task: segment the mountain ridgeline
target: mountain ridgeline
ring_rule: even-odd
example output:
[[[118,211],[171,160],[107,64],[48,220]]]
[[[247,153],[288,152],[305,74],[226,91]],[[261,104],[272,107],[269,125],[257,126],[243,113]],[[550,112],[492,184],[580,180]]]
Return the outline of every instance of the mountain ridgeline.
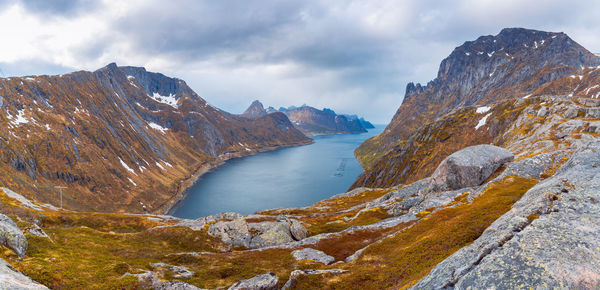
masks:
[[[404,101],[383,133],[364,142],[355,152],[359,160],[366,169],[353,186],[388,186],[413,181],[430,174],[437,163],[457,149],[467,145],[495,142],[502,142],[501,137],[512,118],[491,120],[490,130],[482,134],[473,134],[467,130],[463,132],[444,132],[438,141],[444,146],[432,145],[425,148],[419,139],[425,138],[440,125],[435,120],[461,108],[477,105],[487,105],[505,100],[518,99],[537,94],[570,94],[575,88],[580,90],[585,86],[573,87],[577,85],[571,76],[582,74],[585,69],[599,65],[600,59],[563,33],[546,32],[519,28],[506,28],[495,36],[483,36],[474,41],[468,41],[458,47],[445,59],[441,62],[437,77],[425,85],[408,83]],[[414,159],[417,151],[428,154],[424,159]],[[562,85],[565,81],[573,83],[567,86]]]
[[[298,107],[293,106],[288,108],[282,108],[276,109],[272,107],[265,109],[261,101],[255,100],[241,116],[249,118],[254,118],[264,116],[273,113],[284,113],[297,128],[308,136],[314,135],[333,134],[362,133],[374,127],[371,123],[355,115],[338,115],[333,110],[325,108],[321,110],[305,105]]]
[[[304,144],[312,142],[295,128],[283,114],[272,114],[259,118],[249,119],[230,114],[211,106],[181,80],[150,72],[141,67],[119,67],[113,63],[94,72],[81,71],[58,76],[13,77],[0,79],[0,155],[0,184],[40,201],[79,210],[140,212],[144,209],[159,212],[166,210],[183,192],[188,183],[199,173],[231,157],[245,155],[278,147]],[[56,185],[66,187],[62,192],[62,201]]]

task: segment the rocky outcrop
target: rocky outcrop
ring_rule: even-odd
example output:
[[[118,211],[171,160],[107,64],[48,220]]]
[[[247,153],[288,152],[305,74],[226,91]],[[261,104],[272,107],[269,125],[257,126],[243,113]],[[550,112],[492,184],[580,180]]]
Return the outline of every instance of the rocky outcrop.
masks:
[[[48,289],[47,287],[36,282],[32,280],[28,277],[17,271],[2,259],[0,259],[0,289],[12,290],[13,289]]]
[[[310,275],[337,274],[341,274],[347,272],[347,270],[335,269],[330,269],[326,270],[295,270],[290,274],[290,278],[288,280],[284,285],[281,290],[291,289],[297,286],[296,284],[298,279],[299,278],[303,276]]]
[[[291,219],[290,222],[290,232],[292,236],[295,240],[301,240],[307,237],[308,233],[306,229],[302,224],[302,223],[297,220]]]
[[[162,270],[166,269],[172,272],[174,278],[188,279],[194,276],[194,273],[184,266],[175,266],[163,263],[151,263],[150,266],[156,270]]]
[[[145,289],[168,290],[200,290],[201,288],[195,286],[184,282],[178,281],[169,281],[165,282],[160,279],[155,272],[148,271],[138,274],[125,273],[122,277],[133,276],[137,278],[140,287]]]
[[[24,258],[27,248],[27,241],[23,233],[15,223],[12,219],[0,213],[0,244],[4,245],[15,252],[20,258]]]
[[[210,225],[207,232],[212,236],[220,238],[225,243],[231,246],[238,247],[253,248],[251,249],[280,245],[300,240],[306,237],[307,231],[298,220],[290,219],[284,217],[278,217],[276,221],[252,222],[247,222],[242,217],[231,221],[220,221]]]
[[[32,224],[31,226],[25,229],[25,232],[30,235],[39,237],[50,238],[42,228],[41,228],[36,224]]]
[[[265,274],[259,275],[249,279],[237,282],[227,289],[232,290],[278,290],[277,284],[279,279],[274,273],[270,272]]]
[[[427,276],[414,286],[414,289],[451,287],[462,288],[514,288],[523,285],[545,288],[597,288],[600,284],[600,275],[597,270],[600,263],[598,251],[600,247],[600,223],[597,218],[600,214],[600,173],[597,168],[600,164],[600,143],[596,141],[577,150],[565,165],[560,168],[554,176],[540,183],[531,189],[514,205],[513,209],[494,222],[474,243],[461,249],[438,265]]]
[[[303,249],[294,251],[291,253],[293,257],[297,260],[309,260],[327,265],[331,263],[335,260],[334,257],[328,255],[321,251],[310,248],[305,248]]]
[[[506,163],[514,160],[514,155],[505,149],[496,146],[488,145],[469,146],[452,154],[442,161],[431,177],[431,186],[436,189],[453,190],[469,187],[478,186],[500,167]]]

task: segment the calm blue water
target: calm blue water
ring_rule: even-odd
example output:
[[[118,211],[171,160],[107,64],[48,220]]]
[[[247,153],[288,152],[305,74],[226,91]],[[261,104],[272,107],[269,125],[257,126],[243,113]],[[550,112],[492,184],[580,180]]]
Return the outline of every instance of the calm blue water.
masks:
[[[229,160],[214,171],[206,174],[191,188],[187,197],[173,213],[174,216],[185,218],[196,218],[222,212],[232,211],[244,214],[250,214],[260,210],[282,207],[300,207],[309,205],[338,193],[345,192],[363,170],[352,153],[363,141],[380,133],[385,126],[378,126],[367,133],[358,134],[314,136],[315,143],[310,145],[280,149],[251,156]]]

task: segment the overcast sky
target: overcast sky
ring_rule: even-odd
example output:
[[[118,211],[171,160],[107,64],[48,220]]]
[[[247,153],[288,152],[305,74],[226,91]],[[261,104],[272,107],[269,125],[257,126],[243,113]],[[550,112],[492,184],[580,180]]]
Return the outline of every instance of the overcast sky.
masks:
[[[311,105],[319,108],[328,107],[339,113],[357,113],[377,123],[387,123],[402,101],[406,84],[411,81],[425,83],[435,77],[440,61],[458,45],[482,35],[497,34],[503,27],[522,27],[551,31],[562,31],[593,52],[600,52],[600,1],[569,1],[479,0],[445,1],[412,0],[402,1],[323,1],[311,0],[285,1],[173,0],[165,1],[13,0],[0,0],[0,67],[2,76],[56,74],[79,70],[95,70],[111,62],[121,65],[144,66],[149,70],[184,79],[197,93],[212,104],[233,113],[241,113],[253,99],[259,99],[267,106]]]

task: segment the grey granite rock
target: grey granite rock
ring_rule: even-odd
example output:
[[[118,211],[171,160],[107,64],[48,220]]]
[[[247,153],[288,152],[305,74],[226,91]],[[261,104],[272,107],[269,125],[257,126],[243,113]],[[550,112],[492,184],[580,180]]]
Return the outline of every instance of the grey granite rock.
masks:
[[[237,282],[230,287],[229,290],[276,290],[279,279],[274,273],[270,272],[265,274],[259,275],[249,279]]]
[[[36,282],[32,280],[28,277],[17,271],[11,266],[2,259],[0,259],[0,289],[4,290],[5,289],[48,289],[47,287]]]
[[[157,277],[156,273],[150,271],[146,271],[146,272],[138,274],[125,273],[121,278],[129,276],[133,276],[137,278],[140,284],[140,288],[145,289],[168,290],[197,290],[202,289],[192,285],[184,282],[178,281],[172,281],[164,282]],[[157,264],[162,264],[161,262]]]
[[[291,218],[290,223],[290,232],[292,236],[295,240],[301,240],[307,237],[308,233],[307,229],[304,227],[300,221]]]
[[[461,249],[436,266],[428,275],[415,285],[413,289],[437,289],[447,287],[482,289],[487,288],[507,289],[524,287],[541,289],[560,288],[597,288],[600,282],[600,222],[600,143],[596,141],[588,144],[577,150],[565,165],[560,168],[555,175],[541,182],[532,188],[514,205],[512,209],[497,220],[472,244]]]
[[[183,282],[179,281],[172,281],[163,283],[159,286],[154,288],[156,290],[198,290],[202,289],[193,285]]]
[[[329,269],[325,270],[294,270],[290,275],[290,277],[281,290],[291,289],[291,288],[296,286],[297,280],[299,277],[307,275],[311,275],[336,274],[340,274],[346,272],[347,272],[347,270],[335,269]]]
[[[576,118],[579,112],[579,110],[578,109],[573,107],[569,107],[564,113],[563,116],[564,118],[571,119]]]
[[[170,269],[173,273],[175,278],[179,278],[188,279],[194,276],[194,273],[184,266],[171,266]]]
[[[174,277],[179,278],[189,279],[189,278],[193,277],[194,273],[184,266],[173,266],[165,263],[159,262],[157,263],[150,263],[149,265],[153,268],[165,268],[173,272]]]
[[[14,251],[20,258],[24,258],[27,248],[27,241],[22,231],[18,227],[12,219],[0,213],[0,244],[4,245]]]
[[[283,221],[281,222],[272,222],[250,223],[248,225],[252,233],[259,233],[257,234],[251,234],[249,248],[257,248],[269,246],[285,244],[294,241],[290,231],[290,223]]]
[[[239,246],[248,247],[250,243],[251,237],[248,225],[242,218],[231,221],[226,222],[222,221],[209,225],[208,234],[214,237],[218,237],[225,243],[232,246]]]
[[[277,217],[276,221],[267,221],[255,223],[248,223],[244,218],[239,218],[232,221],[220,221],[210,225],[208,229],[208,234],[212,236],[220,238],[226,244],[233,246],[250,248],[252,249],[280,245],[304,239],[307,235],[307,231],[300,222],[282,215]]]
[[[334,257],[330,256],[323,252],[322,251],[310,248],[303,248],[305,249],[296,250],[291,253],[293,257],[297,260],[310,260],[327,265],[328,265],[334,261],[335,259]]]
[[[586,108],[585,111],[587,117],[598,118],[600,118],[600,108]]]
[[[452,190],[469,187],[478,186],[502,165],[513,160],[515,156],[505,149],[491,145],[478,145],[465,148],[452,154],[442,161],[433,174],[431,184],[434,190]]]
[[[48,238],[50,237],[38,226],[39,225],[33,224],[31,226],[25,229],[25,231],[27,234],[39,237],[43,237]]]

